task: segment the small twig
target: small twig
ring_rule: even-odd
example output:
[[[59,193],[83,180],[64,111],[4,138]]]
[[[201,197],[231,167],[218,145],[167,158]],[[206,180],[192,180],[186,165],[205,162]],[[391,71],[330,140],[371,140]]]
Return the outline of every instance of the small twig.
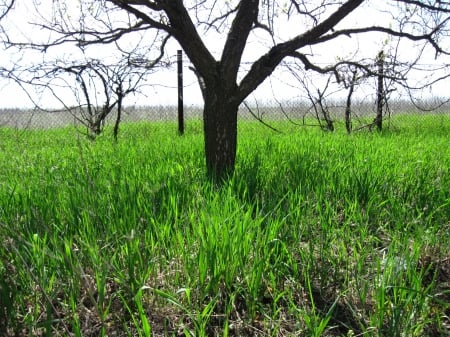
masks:
[[[276,132],[281,134],[282,132],[274,127],[270,125],[264,121],[263,122],[262,118],[255,114],[246,102],[244,101],[243,103],[244,105],[253,117],[262,124],[272,130]]]

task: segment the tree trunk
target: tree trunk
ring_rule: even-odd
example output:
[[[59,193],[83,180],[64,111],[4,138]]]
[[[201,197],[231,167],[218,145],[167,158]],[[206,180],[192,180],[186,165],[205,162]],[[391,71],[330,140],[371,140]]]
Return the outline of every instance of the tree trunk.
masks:
[[[117,93],[117,115],[113,131],[113,132],[114,139],[117,143],[118,139],[119,125],[121,121],[122,104],[123,98],[122,90],[120,88]]]
[[[356,82],[357,77],[357,73],[354,69],[352,78],[350,84],[346,102],[345,115],[345,121],[346,129],[348,134],[351,134],[352,130],[351,115],[351,101],[352,95],[354,91],[354,87]]]
[[[378,131],[382,131],[383,117],[383,104],[385,100],[384,85],[383,86],[384,68],[384,55],[382,50],[377,57],[378,73],[377,102],[377,113],[374,122],[377,127]]]
[[[234,170],[235,164],[237,145],[237,115],[239,104],[233,102],[228,98],[232,96],[224,94],[227,91],[205,90],[204,97],[205,101],[203,119],[204,117],[204,131],[205,153],[207,172],[210,177],[216,182],[220,182],[230,177]]]

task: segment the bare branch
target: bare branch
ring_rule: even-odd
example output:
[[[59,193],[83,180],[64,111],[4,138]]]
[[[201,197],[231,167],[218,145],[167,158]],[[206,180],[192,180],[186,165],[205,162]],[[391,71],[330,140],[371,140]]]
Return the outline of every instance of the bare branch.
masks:
[[[448,1],[441,1],[443,0],[434,1],[427,3],[425,1],[407,0],[393,0],[399,3],[407,4],[416,6],[420,8],[426,9],[432,11],[438,11],[442,13],[450,13],[450,2]]]
[[[2,3],[0,3],[0,7],[1,11],[0,12],[0,21],[10,12],[13,7],[15,0],[9,0],[9,2],[6,2],[6,0],[2,0]]]
[[[269,52],[260,57],[252,66],[250,70],[241,82],[239,89],[239,99],[244,99],[253,91],[269,76],[285,57],[291,54],[296,50],[308,45],[312,44],[323,35],[329,31],[354,10],[364,2],[364,0],[349,0],[321,23],[302,34],[297,36],[286,42],[278,44],[271,48]]]
[[[434,28],[430,33],[426,34],[417,35],[407,32],[397,31],[391,28],[382,27],[378,26],[374,26],[361,28],[345,29],[333,32],[333,33],[325,35],[311,42],[310,45],[313,45],[323,43],[335,39],[340,36],[345,35],[350,37],[351,35],[362,34],[372,32],[378,32],[387,34],[396,37],[408,39],[412,41],[426,41],[435,49],[436,53],[440,53],[450,55],[450,52],[446,51],[438,45],[438,43],[433,39],[433,35],[437,33],[439,30],[450,18],[448,18],[439,26]]]
[[[254,0],[241,0],[238,11],[230,29],[223,51],[221,61],[222,69],[224,76],[228,77],[227,82],[235,84],[239,66],[240,68],[242,54],[247,42],[247,39],[252,28],[257,19],[258,13],[258,1]]]

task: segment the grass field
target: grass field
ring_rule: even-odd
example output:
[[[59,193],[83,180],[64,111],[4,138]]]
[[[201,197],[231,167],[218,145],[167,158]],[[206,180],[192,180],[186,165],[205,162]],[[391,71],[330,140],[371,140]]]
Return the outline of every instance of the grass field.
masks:
[[[185,137],[176,137],[176,128],[164,123],[123,124],[117,145],[107,133],[91,143],[71,129],[25,130],[0,129],[0,336],[450,336],[450,122],[424,119],[422,126],[409,127],[407,115],[395,123],[400,127],[381,133],[360,132],[349,136],[343,132],[325,133],[315,128],[298,128],[277,122],[276,126],[286,132],[278,134],[254,122],[241,122],[236,173],[229,182],[219,187],[211,185],[205,176],[201,124],[188,124]]]

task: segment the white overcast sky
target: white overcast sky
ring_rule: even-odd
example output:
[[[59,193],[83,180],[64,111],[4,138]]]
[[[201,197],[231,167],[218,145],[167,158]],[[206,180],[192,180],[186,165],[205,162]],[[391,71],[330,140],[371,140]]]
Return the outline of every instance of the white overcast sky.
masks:
[[[387,37],[375,34],[368,34],[360,37],[343,37],[333,42],[329,42],[318,48],[314,48],[314,57],[310,59],[323,66],[339,57],[351,55],[358,50],[359,57],[374,58],[381,48],[389,49],[384,45]],[[161,70],[149,77],[148,82],[149,86],[145,88],[146,96],[138,95],[126,99],[126,105],[177,105],[177,80],[176,67],[166,70]],[[304,95],[300,86],[296,87],[296,82],[288,75],[286,71],[280,68],[249,98],[249,102],[256,101],[262,104],[272,101],[274,96],[279,100],[293,100]],[[30,35],[34,38],[39,34],[44,34],[34,27],[24,23],[34,21],[33,16],[36,14],[30,1],[19,0],[19,4],[6,23],[6,28],[11,35],[26,38]],[[2,108],[16,107],[20,108],[32,106],[26,94],[10,81],[0,80],[0,92]],[[0,64],[5,65],[20,58],[22,62],[38,62],[44,57],[48,59],[52,52],[56,55],[69,54],[79,52],[66,47],[51,50],[49,55],[35,53],[21,55],[11,50],[0,50]],[[369,5],[365,5],[347,17],[342,24],[348,26],[379,24],[384,20],[392,20],[387,14],[380,16],[370,9]],[[201,105],[202,101],[201,95],[195,75],[188,69],[189,61],[184,55],[184,95],[185,105]],[[243,70],[249,67],[251,63],[265,51],[264,43],[256,42],[257,38],[268,35],[259,29],[250,39],[243,58]],[[302,32],[298,28],[298,21],[291,21],[280,23],[279,36],[286,40]],[[220,57],[221,48],[223,44],[223,37],[210,35],[207,39],[207,43],[216,58]],[[112,47],[103,46],[92,49],[91,53],[105,58],[114,53]],[[402,43],[402,54],[406,60],[415,53],[411,43]],[[177,43],[173,40],[167,47],[167,55],[173,62],[176,58]],[[55,107],[59,104],[49,95],[44,95],[40,103],[48,107]],[[446,85],[434,86],[434,95],[446,96]],[[425,65],[434,63],[433,53],[421,61]],[[314,83],[319,88],[324,79],[317,78]],[[365,90],[361,88],[359,95],[366,96]],[[70,101],[70,94],[67,94],[67,100]],[[51,0],[43,0],[43,4]],[[283,84],[289,81],[289,85]]]

